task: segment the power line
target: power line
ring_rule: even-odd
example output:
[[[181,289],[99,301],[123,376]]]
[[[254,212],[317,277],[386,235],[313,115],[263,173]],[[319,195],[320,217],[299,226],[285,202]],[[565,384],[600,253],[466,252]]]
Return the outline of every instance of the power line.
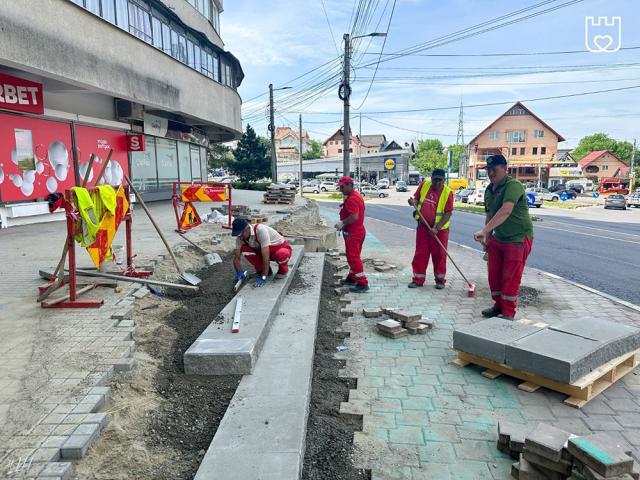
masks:
[[[372,88],[378,69],[380,62],[382,57],[380,56],[377,63],[376,62],[376,67],[372,78],[366,93],[362,101],[359,106],[353,109],[358,110],[363,106],[367,99]],[[383,52],[387,41],[389,32],[395,9],[396,5],[396,0],[394,0],[393,3],[389,19],[387,26],[386,32],[381,49],[381,53]]]
[[[635,81],[640,80],[639,76],[634,78],[612,79],[588,80],[566,81],[551,81],[547,82],[543,81],[535,82],[515,82],[493,83],[451,83],[415,82],[399,80],[400,81],[390,80],[382,80],[378,79],[377,83],[383,84],[400,85],[406,85],[455,86],[515,86],[538,85],[571,84],[599,83],[606,82]]]
[[[396,53],[370,52],[365,53],[364,55],[374,55],[391,56],[395,57],[400,55],[405,56],[436,57],[491,57],[514,56],[527,56],[550,55],[578,54],[591,53],[589,50],[570,50],[568,51],[534,52],[511,52],[489,53],[465,54],[429,54],[419,53],[407,55]],[[640,49],[640,46],[632,46],[630,47],[621,47],[619,51],[630,50],[635,50]]]
[[[326,9],[325,5],[324,0],[320,0],[320,1],[329,30],[334,46],[338,55],[340,55],[340,53],[334,34]]]
[[[396,129],[424,135],[441,136],[447,136],[454,137],[457,135],[428,132],[417,130],[409,129],[402,127],[398,127],[398,126],[383,122],[368,116],[364,116],[364,118],[379,124]]]

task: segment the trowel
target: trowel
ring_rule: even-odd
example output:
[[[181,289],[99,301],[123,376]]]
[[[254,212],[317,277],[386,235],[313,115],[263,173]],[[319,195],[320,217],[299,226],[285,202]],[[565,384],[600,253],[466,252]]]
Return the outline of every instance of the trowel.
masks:
[[[220,255],[216,253],[207,251],[203,248],[198,245],[190,239],[184,235],[180,233],[178,233],[181,237],[193,246],[198,250],[204,254],[204,260],[207,265],[211,266],[222,262]]]

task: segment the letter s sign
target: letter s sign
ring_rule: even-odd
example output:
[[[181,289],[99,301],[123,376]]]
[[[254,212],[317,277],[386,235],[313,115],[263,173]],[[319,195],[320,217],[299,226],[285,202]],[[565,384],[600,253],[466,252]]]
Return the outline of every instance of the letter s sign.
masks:
[[[146,150],[145,136],[143,134],[132,134],[127,136],[127,150],[131,152],[141,152]]]

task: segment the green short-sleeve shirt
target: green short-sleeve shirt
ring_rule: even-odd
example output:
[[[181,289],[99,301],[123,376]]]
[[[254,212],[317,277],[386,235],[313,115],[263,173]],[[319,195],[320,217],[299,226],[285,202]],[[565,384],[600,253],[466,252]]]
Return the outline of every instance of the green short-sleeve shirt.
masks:
[[[506,201],[514,204],[514,209],[505,222],[494,230],[494,236],[499,242],[514,243],[522,242],[526,238],[533,239],[533,227],[529,212],[525,190],[522,184],[512,177],[507,176],[496,186],[490,185],[486,188],[484,197],[485,207],[485,211],[494,216]]]

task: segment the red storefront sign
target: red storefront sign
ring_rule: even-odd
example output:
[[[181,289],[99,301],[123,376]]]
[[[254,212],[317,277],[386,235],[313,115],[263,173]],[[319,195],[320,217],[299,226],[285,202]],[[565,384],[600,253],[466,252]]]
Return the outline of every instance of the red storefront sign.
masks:
[[[42,84],[0,73],[0,108],[10,110],[35,114],[43,114],[44,112]]]
[[[70,124],[9,114],[0,114],[0,200],[4,202],[16,202],[44,198],[50,193],[61,192],[75,185],[75,178]]]
[[[146,145],[145,138],[144,134],[128,134],[127,137],[127,150],[130,152],[141,152],[146,150]]]
[[[78,170],[80,178],[85,177],[91,154],[95,154],[99,158],[94,163],[89,178],[89,186],[93,186],[97,175],[101,169],[110,149],[114,149],[111,160],[105,171],[104,177],[100,184],[106,183],[116,187],[122,183],[125,175],[129,175],[127,145],[127,135],[122,131],[86,126],[76,126],[75,133],[76,146],[78,153]]]

